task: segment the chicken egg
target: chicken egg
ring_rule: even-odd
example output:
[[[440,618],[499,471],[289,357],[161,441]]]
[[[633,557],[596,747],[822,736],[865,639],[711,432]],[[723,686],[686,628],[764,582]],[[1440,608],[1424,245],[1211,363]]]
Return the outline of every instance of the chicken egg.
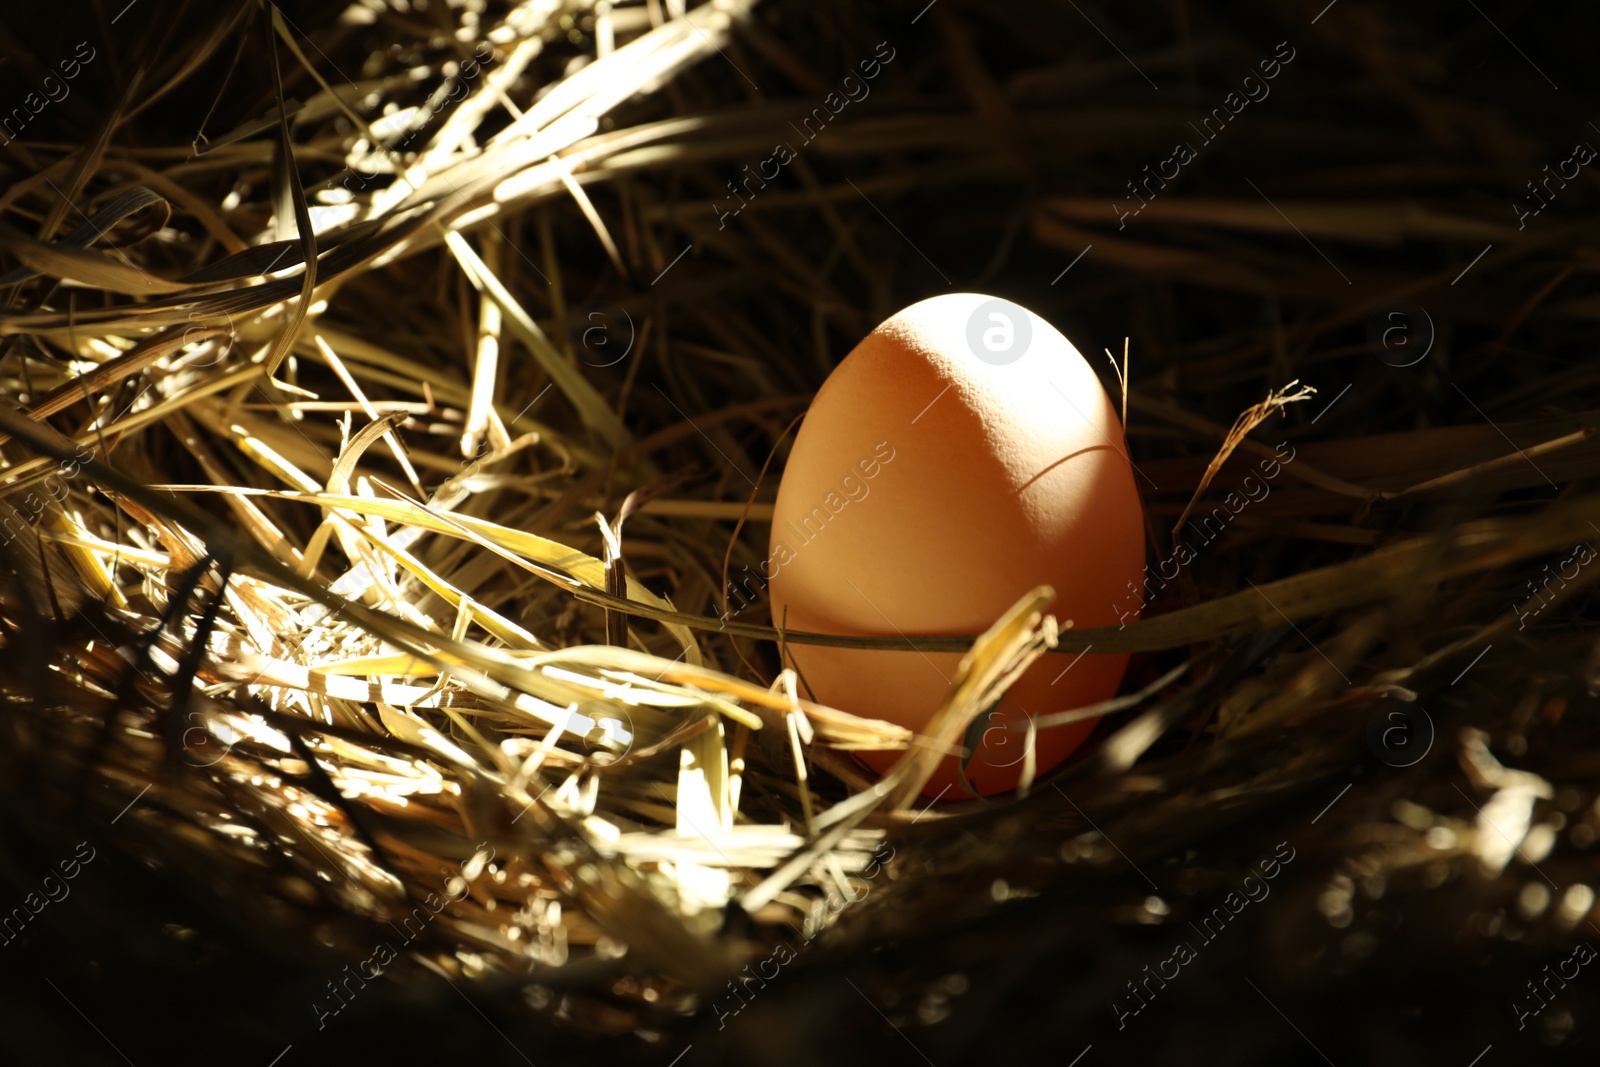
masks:
[[[874,636],[980,634],[1030,589],[1049,584],[1058,596],[1050,611],[1080,628],[1115,625],[1138,617],[1145,523],[1120,420],[1104,387],[1078,350],[1048,322],[1014,302],[961,292],[919,301],[876,327],[829,375],[806,414],[783,473],[774,512],[766,574],[774,623],[788,630]],[[865,717],[884,719],[920,732],[945,700],[956,676],[960,653],[835,648],[791,643],[788,647],[810,699]],[[1026,754],[1027,718],[1086,706],[1114,696],[1126,668],[1126,654],[1052,653],[1038,659],[981,720],[967,767],[969,780],[984,795],[1016,787]],[[1088,720],[1036,732],[1037,771],[1059,764],[1089,735],[1095,722]],[[960,796],[955,757],[941,763],[924,794]],[[898,751],[861,753],[879,773],[895,763]]]

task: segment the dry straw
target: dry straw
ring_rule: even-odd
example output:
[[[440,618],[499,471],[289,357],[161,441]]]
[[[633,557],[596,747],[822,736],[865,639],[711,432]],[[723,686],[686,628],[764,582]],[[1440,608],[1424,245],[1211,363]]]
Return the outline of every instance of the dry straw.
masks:
[[[1051,616],[1049,590],[1034,591],[984,634],[875,639],[780,632],[748,618],[718,619],[727,560],[760,558],[773,473],[764,466],[838,351],[886,309],[886,288],[861,301],[831,278],[841,262],[881,275],[893,241],[861,201],[1020,178],[1042,144],[1125,153],[1172,118],[1154,107],[1033,107],[1038,79],[1004,80],[941,4],[934,19],[966,101],[947,114],[911,92],[882,90],[796,163],[794,185],[765,192],[724,233],[707,202],[804,107],[776,101],[748,77],[826,93],[830,81],[762,20],[756,0],[718,0],[677,15],[656,1],[448,7],[466,22],[434,28],[370,2],[311,32],[251,3],[147,30],[80,145],[29,142],[0,198],[5,340],[2,491],[10,510],[66,487],[7,533],[5,774],[59,804],[68,796],[120,820],[126,847],[208,883],[250,886],[248,919],[306,933],[288,912],[337,911],[335,951],[352,958],[431,893],[463,896],[407,951],[450,977],[527,976],[597,990],[630,972],[633,1008],[689,1008],[776,943],[834,914],[825,903],[858,896],[885,835],[900,847],[877,899],[900,900],[855,935],[859,942],[913,932],[945,904],[918,880],[961,893],[1043,840],[1055,863],[1115,862],[1064,784],[1136,859],[1260,810],[1362,752],[1360,725],[1379,700],[1415,701],[1490,644],[1516,639],[1518,617],[1505,609],[1540,558],[1600,535],[1600,497],[1492,505],[1497,496],[1595,475],[1589,416],[1329,435],[1283,466],[1279,493],[1237,523],[1261,564],[1218,549],[1140,622],[1103,630]],[[1388,299],[1431,293],[1437,314],[1508,325],[1550,296],[1441,287],[1463,255],[1421,280],[1350,266],[1354,296],[1282,225],[1342,246],[1430,242],[1455,251],[1508,238],[1505,220],[1367,201],[1175,197],[1153,202],[1131,234],[1098,199],[1046,197],[1021,219],[1035,240],[1070,255],[1092,244],[1095,263],[1209,291],[1301,302],[1272,335],[1189,353],[1193,381],[1247,383],[1206,407],[1140,371],[1139,339],[1124,381],[1153,527],[1207,511],[1308,390],[1287,373],[1325,333],[1361,323]],[[1005,805],[957,805],[920,820],[922,784],[1006,682],[1038,655],[1093,649],[1151,654],[1136,693],[1095,710],[1112,716],[1089,756]],[[779,641],[967,652],[951,698],[923,737],[799,697],[793,673],[775,670]],[[194,144],[133,142],[122,132],[159,100],[214,93],[238,126]],[[1228,149],[1300,143],[1290,120],[1241,121]],[[589,349],[592,300],[630,358],[598,370]],[[842,53],[872,48],[866,26],[804,25]],[[862,747],[902,748],[903,761],[875,780],[849,758]],[[952,818],[994,831],[970,852],[929,831]],[[368,24],[404,42],[403,60],[355,43]],[[743,271],[771,284],[771,296],[722,304]],[[732,269],[686,280],[684,246]],[[1595,568],[1550,593],[1550,613],[1577,601]],[[591,1007],[593,1026],[626,1030],[639,1016]],[[792,234],[827,233],[834,253],[816,259]],[[1260,765],[1264,747],[1302,738],[1295,758]],[[1579,239],[1553,222],[1540,240],[1552,253]],[[1081,67],[1091,81],[1116,79],[1112,67]],[[1056,856],[1064,825],[1082,847]]]

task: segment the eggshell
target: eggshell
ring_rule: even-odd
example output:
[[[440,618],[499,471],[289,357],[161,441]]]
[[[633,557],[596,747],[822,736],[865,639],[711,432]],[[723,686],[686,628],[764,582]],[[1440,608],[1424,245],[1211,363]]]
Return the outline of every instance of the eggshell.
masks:
[[[796,438],[777,496],[767,570],[774,624],[793,630],[859,635],[980,634],[1032,587],[1047,583],[1058,593],[1052,612],[1082,628],[1136,619],[1144,554],[1143,516],[1119,418],[1101,382],[1074,346],[1044,319],[1011,302],[963,292],[919,301],[881,324],[838,365],[819,390]],[[845,649],[791,643],[789,649],[813,700],[921,730],[947,697],[961,654]],[[1114,696],[1126,667],[1127,655],[1061,653],[1043,656],[1017,681],[987,721],[969,767],[969,779],[985,795],[1015,787],[1023,764],[1027,717],[1085,706]],[[1038,732],[1035,749],[1040,773],[1063,760],[1094,728],[1090,720]],[[960,796],[954,757],[943,762],[924,792]],[[879,772],[891,767],[899,752],[862,753]]]

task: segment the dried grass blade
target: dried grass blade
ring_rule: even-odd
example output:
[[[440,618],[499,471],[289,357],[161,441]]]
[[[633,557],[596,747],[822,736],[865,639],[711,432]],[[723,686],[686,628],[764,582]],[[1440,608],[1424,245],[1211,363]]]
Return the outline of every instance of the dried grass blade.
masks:
[[[483,434],[488,427],[498,383],[502,319],[500,305],[492,299],[481,299],[479,303],[477,333],[470,397],[460,443],[461,455],[471,457],[477,453]],[[483,260],[488,271],[498,271],[501,241],[497,230],[484,236]]]
[[[380,416],[356,381],[333,350],[319,333],[313,339],[321,355],[360,406],[367,417],[375,422],[380,421]],[[381,435],[386,445],[407,477],[418,496],[424,498],[428,495],[423,488],[405,450],[395,434],[395,428],[410,417],[402,413],[381,418],[386,426]]]
[[[1216,454],[1208,465],[1193,495],[1174,525],[1171,535],[1175,538],[1198,500],[1205,492],[1212,480],[1234,450],[1255,427],[1288,404],[1309,398],[1317,392],[1311,386],[1302,386],[1298,391],[1290,392],[1299,384],[1296,380],[1279,389],[1271,391],[1266,399],[1248,408],[1237,417]]]
[[[1596,427],[1586,427],[1581,430],[1512,452],[1484,462],[1465,467],[1398,491],[1379,494],[1386,499],[1429,493],[1451,488],[1485,474],[1497,472],[1524,464],[1533,465],[1533,459],[1591,440],[1597,433]]]
[[[501,307],[508,323],[556,386],[574,406],[587,426],[602,436],[616,452],[632,443],[631,437],[609,405],[573,365],[565,361],[533,320],[459,233],[450,229],[445,234],[446,243],[476,289]]]
[[[121,263],[82,248],[30,238],[5,222],[0,221],[0,248],[12,254],[34,273],[56,278],[71,280],[97,289],[128,295],[170,294],[186,291],[189,286],[162,278],[131,264]]]
[[[50,391],[26,409],[29,418],[38,420],[60,412],[80,400],[84,400],[193,343],[229,336],[227,330],[207,327],[187,330],[177,335],[170,329],[142,341],[129,350],[88,372],[69,379]],[[0,435],[0,444],[8,439]]]
[[[171,216],[171,208],[161,195],[141,186],[137,186],[118,195],[102,206],[57,242],[54,247],[86,248],[105,236],[107,232],[128,217],[153,206],[159,208],[160,220],[146,226],[144,236],[161,228]],[[28,267],[21,267],[0,276],[0,289],[38,275],[38,271]],[[121,247],[126,248],[137,240],[124,242]]]
[[[273,155],[273,198],[279,236],[284,238],[291,232],[288,228],[291,216],[301,247],[303,269],[299,297],[290,309],[283,327],[273,341],[264,362],[266,378],[270,381],[275,379],[278,368],[289,353],[308,314],[318,275],[317,242],[302,184],[297,170],[287,117],[274,25],[281,25],[281,17],[275,5],[271,5],[270,24],[266,29],[274,99],[279,109],[275,147]]]
[[[613,266],[622,278],[628,278],[630,273],[623,261],[616,244],[602,218],[593,203],[573,176],[570,166],[566,165],[559,157],[552,155],[549,161],[556,166],[562,183],[578,205],[581,211],[594,230]]]
[[[1392,248],[1411,238],[1466,242],[1503,242],[1516,238],[1516,227],[1437,212],[1410,202],[1357,203],[1337,201],[1281,201],[1275,206],[1264,202],[1211,197],[1168,197],[1144,204],[1138,212],[1141,225],[1167,225],[1177,227],[1204,227],[1291,236],[1298,230],[1313,237]],[[1089,223],[1116,221],[1103,200],[1061,197],[1042,200],[1042,206],[1064,218]]]
[[[358,528],[361,534],[382,551],[389,555],[443,600],[453,607],[460,608],[466,598],[462,592],[412,554],[394,544],[392,539],[381,536],[376,532],[363,526]],[[472,605],[473,621],[513,650],[540,650],[548,647],[533,634],[482,603],[474,601]]]
[[[1032,661],[1057,642],[1053,618],[1043,613],[1054,598],[1054,590],[1042,586],[1025,595],[974,642],[959,666],[951,693],[942,707],[932,716],[924,733],[927,744],[912,747],[892,768],[900,774],[887,802],[891,810],[905,807],[923,788],[945,756],[966,731],[974,717],[993,703]]]

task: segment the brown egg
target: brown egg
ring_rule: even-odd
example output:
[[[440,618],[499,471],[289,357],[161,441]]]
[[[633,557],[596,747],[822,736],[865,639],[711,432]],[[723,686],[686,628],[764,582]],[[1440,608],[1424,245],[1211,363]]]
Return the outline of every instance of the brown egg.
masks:
[[[767,568],[774,624],[793,630],[860,635],[980,634],[1030,589],[1047,583],[1057,592],[1051,612],[1083,629],[1137,618],[1144,541],[1143,516],[1119,418],[1101,382],[1074,346],[1044,319],[1009,301],[964,293],[935,297],[910,306],[877,327],[839,364],[820,389],[797,436],[777,496]],[[948,695],[960,654],[848,649],[792,644],[790,648],[810,698],[852,713],[922,730]],[[1026,718],[1085,706],[1114,696],[1125,670],[1127,655],[1061,653],[1042,656],[1011,688],[986,721],[968,766],[968,778],[986,795],[1016,786],[1025,754]],[[1093,720],[1037,732],[1038,771],[1059,764],[1093,730]],[[943,762],[924,792],[960,796],[954,757]],[[899,752],[862,754],[880,772],[892,765]]]

